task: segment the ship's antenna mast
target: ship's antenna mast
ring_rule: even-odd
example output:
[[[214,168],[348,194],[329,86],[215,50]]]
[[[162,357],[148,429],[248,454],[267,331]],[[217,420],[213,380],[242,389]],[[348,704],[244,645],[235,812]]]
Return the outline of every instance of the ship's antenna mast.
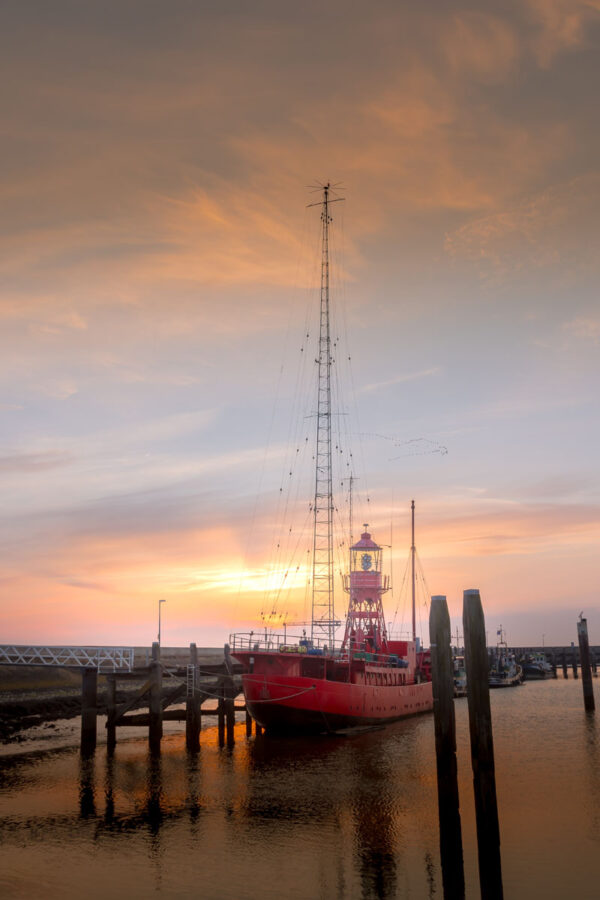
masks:
[[[354,542],[353,539],[353,484],[355,479],[353,475],[350,475],[349,482],[349,543],[351,548]]]
[[[416,576],[415,567],[415,557],[416,553],[415,542],[415,504],[414,499],[411,502],[412,534],[411,554],[412,574],[412,638],[414,642],[416,639],[416,607],[415,598],[416,588],[415,581]]]
[[[322,230],[319,349],[317,358],[318,372],[316,448],[315,456],[316,468],[314,506],[311,637],[326,635],[329,649],[333,649],[335,636],[334,601],[333,513],[331,420],[331,369],[332,363],[330,330],[329,265],[329,246],[330,204],[342,198],[330,199],[331,184],[327,183],[323,188],[323,197],[320,202]]]

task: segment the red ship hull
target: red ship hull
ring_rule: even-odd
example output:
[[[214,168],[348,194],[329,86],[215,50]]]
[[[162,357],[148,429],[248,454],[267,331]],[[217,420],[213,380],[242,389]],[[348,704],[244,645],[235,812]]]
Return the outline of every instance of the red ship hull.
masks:
[[[247,709],[256,722],[270,732],[287,733],[298,732],[309,733],[330,732],[349,727],[383,724],[429,711],[433,708],[432,686],[430,681],[418,682],[401,669],[355,661],[319,658],[307,659],[299,654],[290,655],[273,652],[233,652],[247,670],[242,677]],[[303,674],[301,670],[307,666],[314,668],[314,675]]]

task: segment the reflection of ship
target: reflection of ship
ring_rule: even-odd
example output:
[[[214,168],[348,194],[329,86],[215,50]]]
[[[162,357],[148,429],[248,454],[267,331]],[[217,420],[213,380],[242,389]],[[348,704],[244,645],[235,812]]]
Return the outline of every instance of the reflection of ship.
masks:
[[[320,316],[317,387],[316,444],[314,454],[316,474],[313,506],[312,597],[311,633],[298,638],[267,634],[258,641],[253,633],[231,635],[231,652],[244,667],[243,683],[247,709],[259,724],[273,731],[330,731],[345,727],[383,723],[429,710],[433,707],[431,683],[415,636],[413,591],[413,639],[393,640],[388,637],[381,596],[389,589],[389,578],[383,576],[381,547],[372,538],[366,526],[360,539],[350,547],[350,571],[345,577],[344,589],[349,593],[349,605],[343,640],[340,647],[335,647],[335,620],[333,599],[334,567],[331,407],[331,376],[332,356],[329,304],[329,260],[330,184],[324,186],[321,207],[322,234]]]
[[[502,627],[498,631],[499,639],[489,672],[489,686],[493,688],[516,686],[522,683],[523,679],[523,671],[520,665],[517,664],[515,656],[508,648],[504,639],[504,635]]]

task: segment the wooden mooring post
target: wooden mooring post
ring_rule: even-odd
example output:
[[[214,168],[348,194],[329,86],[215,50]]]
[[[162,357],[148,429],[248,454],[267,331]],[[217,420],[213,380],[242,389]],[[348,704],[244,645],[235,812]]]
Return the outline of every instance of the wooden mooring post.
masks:
[[[160,660],[160,646],[156,641],[152,645],[152,658],[150,666],[149,717],[149,746],[151,753],[159,752],[160,748],[163,731],[162,722],[163,717],[162,696],[162,668]]]
[[[586,619],[582,615],[577,623],[577,629],[579,646],[584,702],[585,710],[589,712],[594,712],[595,706],[592,677],[590,666],[590,659],[588,635]]]
[[[572,661],[573,675],[576,680],[578,677],[578,671],[577,654],[576,649],[573,645],[572,652]]]
[[[231,657],[229,644],[224,644],[224,656],[225,666],[227,671],[225,687],[225,709],[227,737],[227,746],[232,747],[235,741],[234,733],[235,721],[235,696],[234,675],[233,662]]]
[[[81,727],[81,737],[80,750],[83,755],[88,755],[94,753],[96,746],[97,718],[97,677],[98,673],[96,668],[84,668],[82,671],[82,704]]]
[[[484,617],[479,590],[465,590],[463,597],[463,622],[470,735],[478,846],[479,879],[482,900],[502,900],[503,894],[500,848],[500,838],[495,777],[495,770],[488,676],[488,663]]]
[[[444,895],[447,900],[461,900],[465,894],[461,821],[460,816],[457,771],[453,664],[451,647],[450,620],[445,596],[433,596],[431,600],[429,623],[433,687],[440,837],[440,850]]]
[[[567,660],[566,653],[563,649],[562,658],[562,662],[563,676],[566,680],[568,677]]]

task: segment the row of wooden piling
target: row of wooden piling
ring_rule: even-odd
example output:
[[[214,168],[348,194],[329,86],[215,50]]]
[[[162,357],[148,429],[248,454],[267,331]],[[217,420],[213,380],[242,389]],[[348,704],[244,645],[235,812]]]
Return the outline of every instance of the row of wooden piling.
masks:
[[[500,838],[496,792],[493,741],[488,678],[488,662],[483,611],[478,590],[464,591],[463,606],[463,621],[472,764],[478,846],[479,873],[481,896],[487,900],[502,900],[503,894],[500,852]],[[444,897],[459,900],[465,896],[464,870],[457,769],[453,666],[450,638],[450,620],[445,596],[432,597],[430,612],[430,635],[433,687],[440,830],[440,850]]]
[[[154,753],[160,751],[164,721],[186,721],[186,748],[192,752],[199,750],[202,717],[216,715],[219,746],[234,745],[235,712],[246,712],[246,735],[251,737],[253,721],[243,703],[236,705],[235,699],[238,692],[233,663],[227,645],[223,670],[210,685],[201,682],[196,643],[190,644],[189,663],[184,673],[177,673],[175,686],[165,691],[159,644],[155,642],[152,646],[151,659],[148,667],[132,672],[115,672],[107,674],[106,713],[107,751],[113,752],[117,742],[117,727],[148,727],[149,750]],[[85,755],[96,749],[98,704],[97,669],[82,669],[82,697],[81,750]],[[117,700],[119,683],[141,679],[145,674],[147,680],[120,705]],[[218,700],[215,709],[202,709],[202,703],[209,698]],[[185,698],[185,709],[167,709],[172,703],[181,703]],[[132,708],[147,705],[147,712],[131,713]],[[261,730],[256,726],[257,734]]]
[[[503,900],[498,809],[496,791],[493,739],[489,689],[485,623],[479,590],[467,590],[463,596],[463,621],[472,770],[475,802],[480,890],[483,900]],[[453,669],[449,614],[445,596],[434,596],[431,601],[429,626],[432,670],[440,832],[440,851],[445,900],[460,900],[465,897],[462,839],[458,785]],[[586,619],[581,616],[577,626],[585,710],[589,713],[595,710],[592,675]],[[574,672],[577,664],[573,655]]]

